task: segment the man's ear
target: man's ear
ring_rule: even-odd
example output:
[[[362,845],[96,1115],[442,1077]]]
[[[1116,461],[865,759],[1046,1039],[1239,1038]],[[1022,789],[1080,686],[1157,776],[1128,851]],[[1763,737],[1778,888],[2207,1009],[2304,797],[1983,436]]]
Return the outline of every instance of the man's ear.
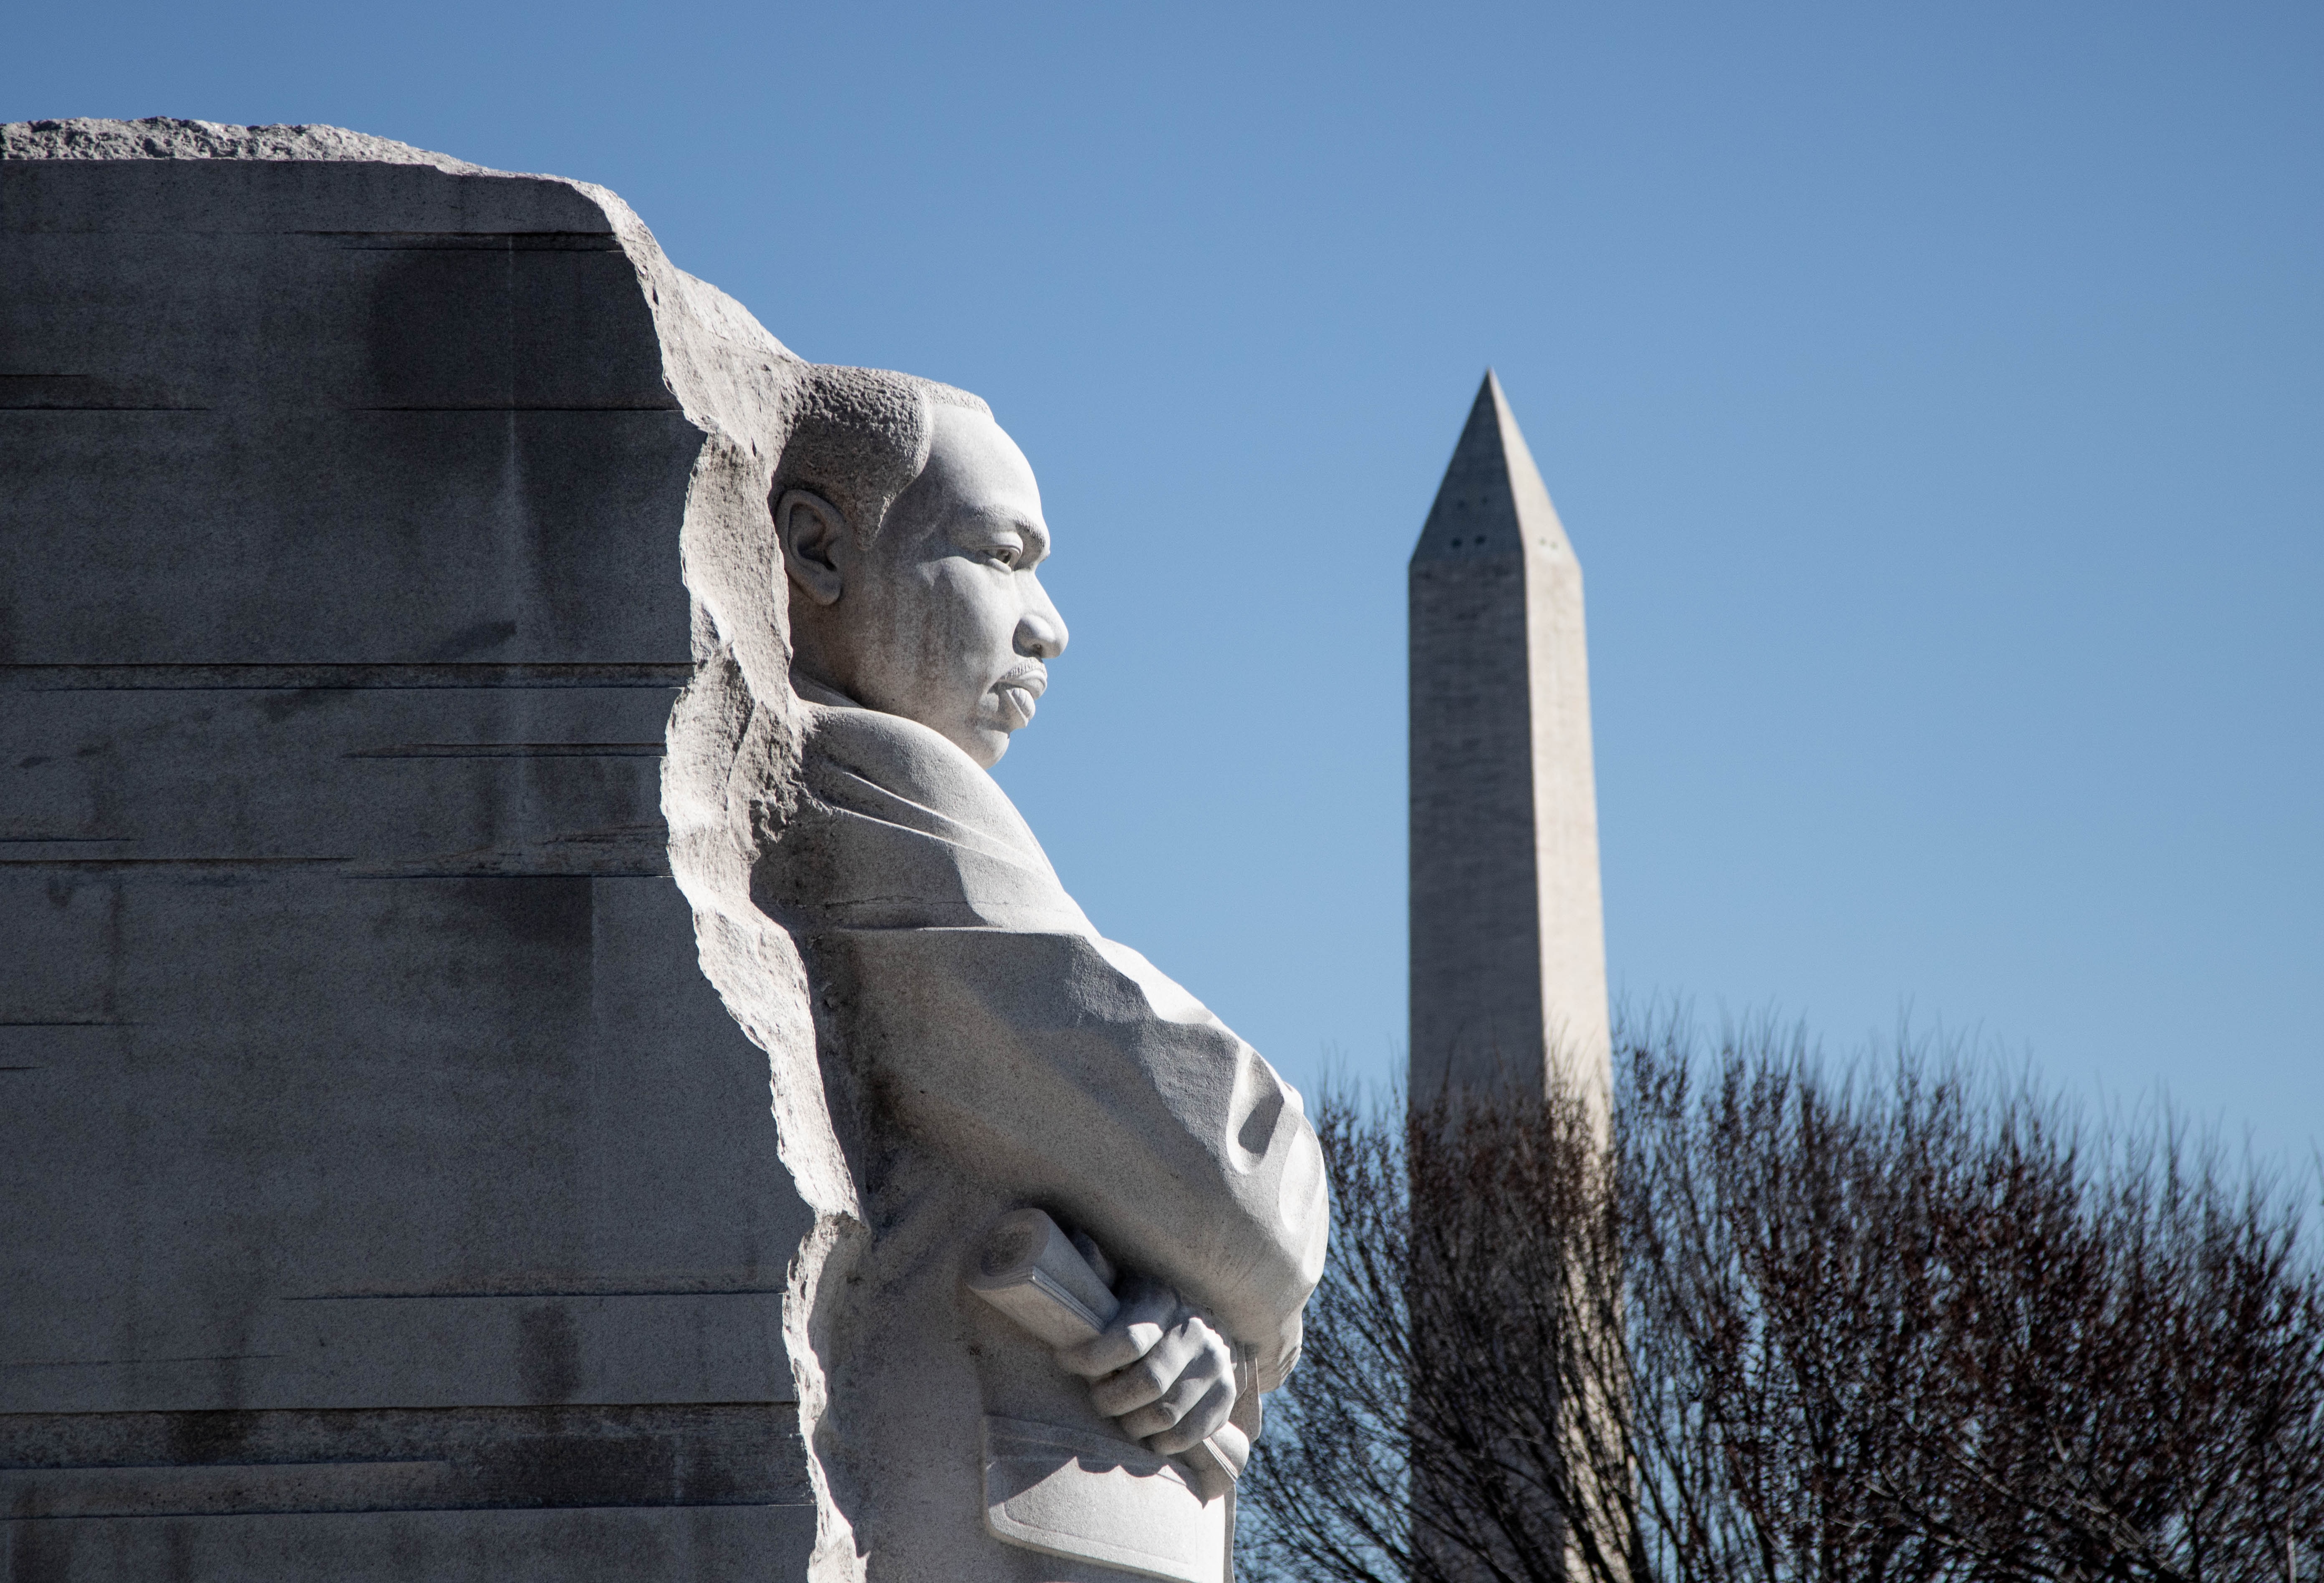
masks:
[[[788,579],[816,605],[830,606],[840,598],[844,581],[839,562],[842,542],[848,531],[842,514],[825,499],[811,492],[794,488],[785,492],[775,504],[774,524]]]

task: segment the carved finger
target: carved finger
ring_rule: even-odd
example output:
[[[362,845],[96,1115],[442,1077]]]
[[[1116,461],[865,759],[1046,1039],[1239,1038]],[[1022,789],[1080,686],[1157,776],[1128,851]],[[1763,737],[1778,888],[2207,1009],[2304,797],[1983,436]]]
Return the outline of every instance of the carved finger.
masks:
[[[1120,1416],[1120,1424],[1131,1438],[1143,1439],[1177,1427],[1192,1413],[1204,1407],[1209,1395],[1219,1388],[1219,1380],[1205,1369],[1189,1368],[1157,1400]]]
[[[1207,1328],[1197,1329],[1200,1322],[1187,1316],[1172,1326],[1141,1358],[1115,1373],[1092,1384],[1093,1402],[1107,1416],[1119,1417],[1162,1399],[1197,1359],[1206,1356]]]
[[[1183,1374],[1189,1349],[1167,1334],[1152,1351],[1131,1365],[1091,1384],[1092,1401],[1101,1413],[1117,1418],[1162,1399]]]
[[[1133,1291],[1103,1333],[1085,1344],[1059,1350],[1056,1355],[1062,1366],[1081,1377],[1095,1379],[1113,1373],[1145,1356],[1163,1338],[1180,1309],[1175,1293],[1166,1287],[1146,1284]]]
[[[1243,1455],[1248,1456],[1248,1444],[1228,1421],[1235,1399],[1231,1382],[1216,1382],[1180,1416],[1175,1425],[1140,1436],[1153,1450],[1172,1456],[1188,1449],[1213,1435],[1231,1435],[1240,1442]]]
[[[1178,1333],[1198,1344],[1199,1350],[1188,1359],[1178,1378],[1159,1401],[1123,1422],[1141,1438],[1169,1432],[1184,1441],[1172,1449],[1181,1449],[1206,1437],[1231,1415],[1237,1384],[1231,1350],[1219,1334],[1198,1317],[1189,1316]]]

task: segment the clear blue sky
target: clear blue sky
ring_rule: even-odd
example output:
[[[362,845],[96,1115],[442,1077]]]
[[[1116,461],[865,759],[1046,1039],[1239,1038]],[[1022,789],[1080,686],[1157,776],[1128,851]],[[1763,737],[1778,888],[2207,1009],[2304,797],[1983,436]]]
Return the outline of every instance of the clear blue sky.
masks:
[[[1705,1018],[1775,1008],[1844,1049],[1899,1022],[1974,1034],[2081,1093],[2153,1093],[2303,1156],[2324,1122],[2324,11],[2314,6],[2115,5],[1058,7],[171,5],[12,7],[0,55],[0,118],[84,115],[339,123],[494,165],[600,181],[629,199],[680,265],[725,288],[805,356],[915,370],[984,393],[1040,470],[1060,550],[1049,580],[1075,634],[1038,719],[1001,771],[1092,915],[1202,994],[1297,1081],[1395,1070],[1404,1022],[1404,562],[1484,366],[1497,365],[1587,570],[1610,963],[1630,1003],[1684,995]]]

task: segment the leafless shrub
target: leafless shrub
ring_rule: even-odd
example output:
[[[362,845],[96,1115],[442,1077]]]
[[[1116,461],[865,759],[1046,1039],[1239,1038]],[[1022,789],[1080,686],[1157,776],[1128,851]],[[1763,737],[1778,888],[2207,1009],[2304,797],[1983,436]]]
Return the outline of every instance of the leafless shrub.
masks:
[[[1246,1575],[1363,1583],[1881,1580],[2223,1580],[2314,1578],[2324,1530],[2324,1279],[2282,1185],[2194,1144],[2164,1116],[2096,1137],[2033,1091],[1904,1055],[1879,1083],[1831,1077],[1794,1044],[1756,1033],[1699,1060],[1674,1032],[1626,1049],[1610,1144],[1581,1099],[1382,1115],[1337,1098],[1319,1106],[1337,1217],[1332,1263],[1310,1312],[1304,1365],[1276,1405],[1244,1488]]]

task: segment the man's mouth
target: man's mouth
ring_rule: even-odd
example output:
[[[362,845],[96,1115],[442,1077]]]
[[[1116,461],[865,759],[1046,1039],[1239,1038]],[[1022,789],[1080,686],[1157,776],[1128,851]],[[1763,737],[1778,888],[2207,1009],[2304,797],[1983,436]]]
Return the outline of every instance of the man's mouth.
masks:
[[[1036,702],[1045,690],[1047,683],[1046,668],[1037,662],[1015,666],[1001,677],[994,688],[1004,728],[1013,731],[1021,728],[1031,721],[1036,712]]]

